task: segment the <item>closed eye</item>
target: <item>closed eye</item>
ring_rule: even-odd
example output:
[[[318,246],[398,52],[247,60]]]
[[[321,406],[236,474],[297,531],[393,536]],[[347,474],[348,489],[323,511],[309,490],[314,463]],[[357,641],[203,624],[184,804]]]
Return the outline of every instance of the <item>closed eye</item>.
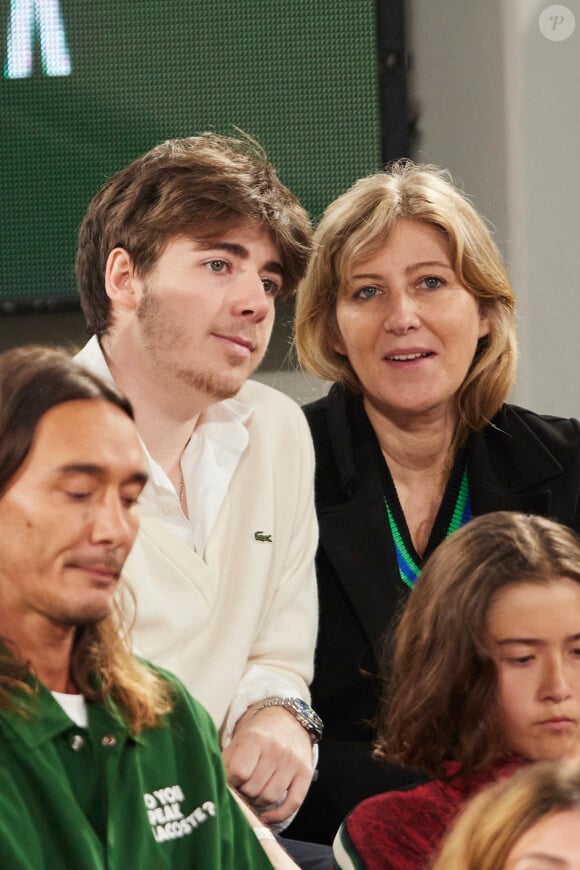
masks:
[[[92,492],[84,491],[85,492],[77,491],[65,491],[66,497],[71,500],[75,502],[81,502],[86,501],[91,498]]]
[[[534,655],[522,655],[524,656],[509,657],[504,660],[510,664],[516,666],[523,666],[529,663],[534,660]]]
[[[121,502],[125,508],[129,510],[135,507],[138,503],[143,491],[145,485],[144,481],[139,482],[132,482],[125,486],[119,491],[119,495]]]

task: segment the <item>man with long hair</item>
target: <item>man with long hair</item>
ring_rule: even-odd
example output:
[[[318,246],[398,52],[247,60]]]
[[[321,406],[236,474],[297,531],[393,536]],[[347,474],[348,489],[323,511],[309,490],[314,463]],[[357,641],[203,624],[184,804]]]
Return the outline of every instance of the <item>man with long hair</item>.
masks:
[[[0,356],[0,815],[0,866],[8,868],[51,867],[96,869],[111,868],[249,868],[271,867],[256,837],[270,833],[259,826],[255,836],[227,787],[216,731],[210,717],[176,679],[134,657],[121,630],[115,602],[123,565],[138,530],[137,502],[147,479],[146,465],[128,401],[73,362],[64,351],[34,347],[11,350]],[[277,867],[296,866],[285,858],[274,840],[266,841]]]

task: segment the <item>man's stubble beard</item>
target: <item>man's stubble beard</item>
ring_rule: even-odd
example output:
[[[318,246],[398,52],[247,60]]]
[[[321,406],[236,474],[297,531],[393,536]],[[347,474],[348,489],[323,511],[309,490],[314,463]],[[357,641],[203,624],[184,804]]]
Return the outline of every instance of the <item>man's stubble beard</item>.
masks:
[[[240,382],[236,379],[235,384],[224,376],[211,371],[199,372],[183,368],[181,369],[176,369],[174,374],[176,379],[190,389],[208,396],[217,401],[221,401],[233,397],[239,390],[241,386]]]
[[[239,378],[209,370],[187,368],[167,363],[167,356],[177,346],[176,333],[171,334],[163,320],[163,311],[159,300],[145,284],[144,292],[136,312],[137,319],[140,324],[143,344],[159,375],[169,387],[176,382],[189,389],[220,402],[236,395],[245,381],[256,369],[262,360],[266,350],[241,382]],[[245,360],[241,359],[232,361],[232,369],[242,366]]]

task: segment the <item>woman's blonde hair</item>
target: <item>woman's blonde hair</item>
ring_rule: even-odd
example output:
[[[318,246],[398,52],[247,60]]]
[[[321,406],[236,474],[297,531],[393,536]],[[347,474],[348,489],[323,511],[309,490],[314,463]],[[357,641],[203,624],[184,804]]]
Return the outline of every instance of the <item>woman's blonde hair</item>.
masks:
[[[432,870],[502,870],[510,853],[522,835],[544,816],[561,811],[580,808],[580,763],[576,760],[539,762],[486,789],[468,803],[448,833]]]
[[[397,221],[403,218],[424,222],[442,231],[448,239],[453,267],[460,282],[474,295],[490,325],[490,334],[480,339],[472,365],[457,395],[459,426],[458,444],[464,441],[470,431],[482,428],[493,416],[505,400],[514,381],[517,352],[515,336],[515,305],[513,291],[499,253],[486,224],[466,197],[455,187],[449,174],[439,168],[404,160],[392,164],[384,171],[360,180],[328,207],[315,233],[315,254],[297,292],[295,326],[295,344],[300,362],[309,371],[324,380],[339,382],[360,393],[361,385],[347,357],[336,350],[340,337],[336,314],[336,303],[355,265],[376,255],[385,245]]]

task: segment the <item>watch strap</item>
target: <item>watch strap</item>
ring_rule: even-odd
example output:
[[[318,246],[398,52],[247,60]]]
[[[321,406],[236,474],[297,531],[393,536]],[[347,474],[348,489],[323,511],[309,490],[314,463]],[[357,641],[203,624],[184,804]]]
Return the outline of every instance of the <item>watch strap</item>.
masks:
[[[281,706],[293,715],[297,722],[308,732],[313,744],[318,743],[322,737],[323,729],[323,723],[321,719],[311,706],[301,699],[296,697],[289,697],[275,696],[265,700],[254,709],[251,719],[264,709],[270,707]]]

